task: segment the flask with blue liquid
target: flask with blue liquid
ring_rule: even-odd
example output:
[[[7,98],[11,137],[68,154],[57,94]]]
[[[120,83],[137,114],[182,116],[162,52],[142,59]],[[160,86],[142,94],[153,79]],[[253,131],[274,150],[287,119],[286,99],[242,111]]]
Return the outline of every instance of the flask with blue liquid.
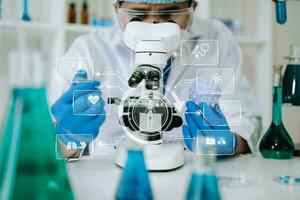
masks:
[[[300,45],[291,45],[290,48],[290,53],[289,58],[288,56],[289,61],[284,74],[282,88],[283,86],[283,103],[286,104],[296,106],[300,106]]]
[[[152,200],[153,198],[151,186],[148,175],[148,172],[145,164],[143,151],[140,149],[128,149],[127,159],[126,164],[123,170],[119,184],[116,192],[115,199],[120,200]]]
[[[214,169],[215,158],[214,153],[215,151],[205,144],[206,139],[202,136],[203,137],[197,137],[193,145],[194,156],[193,163],[193,170],[191,175],[189,184],[185,199],[188,200],[220,200],[221,198],[218,184],[216,175]]]

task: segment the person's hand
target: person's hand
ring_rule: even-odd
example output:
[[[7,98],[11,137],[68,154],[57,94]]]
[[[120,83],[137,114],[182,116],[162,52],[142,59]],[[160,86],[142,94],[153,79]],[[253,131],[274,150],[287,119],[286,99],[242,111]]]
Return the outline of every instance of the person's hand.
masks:
[[[78,144],[83,141],[87,143],[91,142],[91,140],[96,138],[98,134],[100,126],[102,125],[105,120],[104,102],[101,97],[101,91],[97,88],[101,83],[98,81],[86,81],[86,72],[80,72],[75,75],[74,80],[77,83],[73,83],[71,87],[57,100],[51,108],[51,110],[56,120],[56,133],[58,134],[59,138],[65,145],[69,145],[69,141],[75,142]],[[95,97],[91,102],[89,99],[89,97]],[[85,82],[81,82],[80,80],[85,80]]]
[[[184,125],[182,129],[183,130],[183,134],[187,148],[193,151],[193,145],[197,136],[203,136],[204,140],[205,140],[204,145],[211,146],[213,146],[215,151],[214,153],[217,155],[230,155],[234,154],[237,144],[237,136],[230,131],[228,124],[218,104],[213,108],[205,103],[201,103],[198,107],[193,101],[188,101],[186,104],[187,109],[185,114],[187,125]]]

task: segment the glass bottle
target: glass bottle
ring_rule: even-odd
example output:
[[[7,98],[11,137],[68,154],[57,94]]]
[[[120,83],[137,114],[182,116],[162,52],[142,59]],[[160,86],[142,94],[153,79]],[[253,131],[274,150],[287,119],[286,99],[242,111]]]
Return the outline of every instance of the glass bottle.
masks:
[[[152,200],[153,198],[150,181],[149,182],[148,172],[145,165],[143,151],[139,149],[129,149],[128,151],[126,164],[123,170],[121,179],[118,186],[115,198],[118,200]]]
[[[44,84],[43,77],[41,73],[44,66],[40,66],[39,56],[35,53],[21,52],[17,52],[13,59],[19,58],[19,65],[11,67],[16,69],[11,72],[19,72],[13,74],[13,86],[10,104],[8,111],[0,146],[0,190],[4,192],[1,194],[0,199],[51,199],[66,199],[64,200],[74,199],[72,191],[70,186],[64,161],[56,159],[57,153],[55,150],[55,131],[48,108],[46,96],[46,90]]]
[[[300,45],[291,45],[290,48],[290,56],[288,57],[289,61],[288,66],[287,64],[286,70],[283,77],[283,103],[298,106],[300,106]]]
[[[89,20],[88,7],[88,5],[86,1],[84,1],[81,14],[81,24],[88,24]]]
[[[70,3],[68,13],[68,23],[76,23],[76,7],[75,3]]]
[[[282,159],[289,159],[293,157],[294,149],[294,145],[292,140],[285,128],[282,122],[282,71],[282,65],[274,66],[274,74],[273,97],[273,105],[272,122],[269,128],[263,137],[260,143],[259,148],[260,151],[265,158]]]
[[[221,198],[218,184],[217,179],[214,168],[215,158],[215,151],[212,146],[206,145],[206,138],[201,136],[201,137],[198,136],[193,144],[194,159],[193,160],[193,171],[191,175],[189,184],[185,199],[188,200],[208,200],[206,199],[215,200],[220,200]]]

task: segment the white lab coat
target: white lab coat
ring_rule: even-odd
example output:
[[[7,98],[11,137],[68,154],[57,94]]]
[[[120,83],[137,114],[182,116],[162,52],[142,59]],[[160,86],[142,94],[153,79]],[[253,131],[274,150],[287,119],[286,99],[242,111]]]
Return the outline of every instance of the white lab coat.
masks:
[[[232,127],[231,129],[246,139],[253,153],[259,137],[261,126],[261,119],[255,104],[255,100],[248,83],[242,71],[242,57],[240,48],[230,31],[220,22],[213,20],[196,19],[193,23],[188,38],[202,40],[218,40],[219,46],[219,52],[218,65],[214,68],[233,68],[235,73],[235,89],[234,94],[226,95],[222,95],[220,99],[235,100],[241,101],[241,125]],[[126,47],[121,39],[121,30],[117,28],[96,31],[80,37],[75,40],[65,56],[68,57],[92,57],[94,68],[93,78],[89,71],[89,78],[100,80],[104,98],[108,96],[118,96],[123,95],[129,88],[127,81],[133,71],[133,52]],[[109,108],[106,104],[105,109],[108,114],[104,123],[99,130],[99,135],[93,143],[95,154],[102,153],[99,146],[112,146],[117,143],[124,134],[124,132],[120,126],[118,121],[119,117],[118,113],[119,111],[115,105]],[[191,83],[182,84],[181,87],[173,88],[177,83],[184,79],[195,79],[197,69],[208,67],[206,66],[182,66],[180,63],[180,58],[175,58],[167,83],[167,87],[177,95],[182,102],[188,100],[188,91]],[[70,83],[63,80],[67,77],[70,79],[74,76],[74,72],[65,66],[63,77],[56,73],[51,85],[49,95],[50,106],[70,87]],[[171,137],[182,137],[181,127],[164,135]],[[185,105],[182,110],[179,111],[184,120]],[[233,108],[238,114],[240,108]],[[233,115],[225,117],[239,117],[239,115]],[[165,96],[169,97],[170,92],[167,92]]]

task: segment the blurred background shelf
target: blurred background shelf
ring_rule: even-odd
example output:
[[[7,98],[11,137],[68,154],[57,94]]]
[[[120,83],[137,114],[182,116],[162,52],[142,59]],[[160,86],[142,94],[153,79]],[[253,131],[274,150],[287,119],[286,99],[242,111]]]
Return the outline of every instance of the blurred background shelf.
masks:
[[[40,22],[33,22],[17,21],[15,22],[7,20],[0,20],[0,28],[8,28],[15,29],[19,28],[31,30],[42,31],[40,32],[49,31],[56,31],[59,27],[55,25],[42,23]]]
[[[98,27],[89,25],[73,24],[75,25],[71,24],[66,24],[66,25],[62,27],[66,32],[76,33],[81,34],[85,34],[90,32],[96,30],[102,29],[104,27]]]
[[[16,29],[18,28],[28,30],[32,30],[39,31],[43,33],[45,33],[45,31],[58,31],[62,30],[68,32],[81,34],[85,34],[95,30],[104,29],[106,29],[106,27],[88,25],[78,24],[64,24],[60,25],[48,24],[40,22],[33,22],[17,21],[15,22],[7,20],[0,20],[0,28],[11,29]]]

